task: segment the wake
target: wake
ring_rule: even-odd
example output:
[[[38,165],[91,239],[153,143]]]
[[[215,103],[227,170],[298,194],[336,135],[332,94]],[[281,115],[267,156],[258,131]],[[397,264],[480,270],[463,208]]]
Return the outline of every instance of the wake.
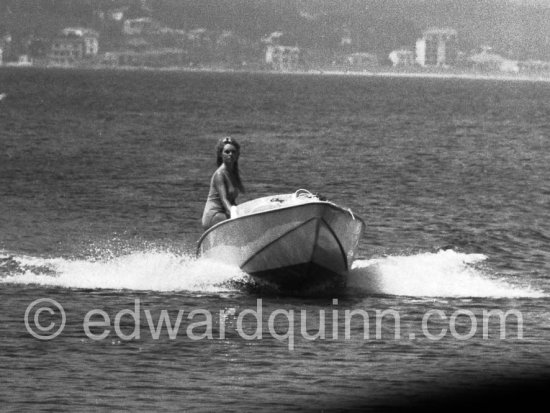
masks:
[[[431,297],[476,297],[509,298],[519,297],[538,298],[546,296],[543,292],[528,286],[515,285],[500,277],[492,276],[488,271],[481,269],[479,264],[487,259],[486,255],[458,253],[453,250],[443,250],[436,253],[425,253],[409,256],[392,256],[369,260],[359,260],[355,261],[347,281],[348,289],[375,294],[382,294],[402,296]]]
[[[238,268],[218,262],[186,256],[182,256],[167,252],[148,251],[144,252],[136,252],[121,256],[95,260],[91,259],[77,259],[73,260],[60,258],[11,257],[4,267],[9,265],[10,269],[8,276],[0,277],[0,283],[49,286],[84,289],[103,289],[149,291],[157,291],[161,292],[176,291],[220,292],[236,290],[234,286],[249,283],[249,276]]]
[[[0,256],[0,284],[14,284],[83,289],[102,289],[171,292],[184,291],[210,293],[254,290],[254,279],[237,267],[210,260],[162,251],[136,251],[119,256],[94,259],[43,258],[23,256]],[[347,278],[344,294],[364,296],[376,294],[415,297],[476,297],[509,298],[519,297],[538,298],[547,296],[543,291],[524,285],[517,285],[505,279],[493,275],[479,266],[487,257],[481,254],[467,254],[447,250],[434,253],[424,253],[408,256],[395,256],[355,261]]]

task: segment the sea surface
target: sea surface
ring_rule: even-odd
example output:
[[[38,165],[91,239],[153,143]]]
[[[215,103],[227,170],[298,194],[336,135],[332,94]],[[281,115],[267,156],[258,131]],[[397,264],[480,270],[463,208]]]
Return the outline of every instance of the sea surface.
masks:
[[[528,403],[522,390],[536,388],[550,372],[550,84],[545,82],[353,76],[0,68],[0,155],[0,409],[10,411],[333,411],[425,408],[436,401],[447,409],[470,402],[464,410],[473,410],[485,396],[494,407],[499,401]],[[200,219],[215,161],[215,141],[229,134],[241,143],[240,169],[247,191],[239,201],[305,188],[348,208],[367,222],[345,290],[314,296],[290,296],[258,289],[251,277],[224,263],[197,258],[194,251],[201,232]]]

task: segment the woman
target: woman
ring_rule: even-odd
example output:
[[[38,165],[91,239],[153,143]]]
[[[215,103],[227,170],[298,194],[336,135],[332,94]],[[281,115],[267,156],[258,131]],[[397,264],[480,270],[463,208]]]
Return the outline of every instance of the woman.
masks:
[[[236,215],[236,199],[240,192],[244,192],[244,188],[241,181],[239,172],[238,161],[240,153],[240,145],[232,137],[227,137],[220,140],[216,147],[218,169],[214,173],[211,180],[209,192],[202,218],[202,225],[205,230],[220,222]]]

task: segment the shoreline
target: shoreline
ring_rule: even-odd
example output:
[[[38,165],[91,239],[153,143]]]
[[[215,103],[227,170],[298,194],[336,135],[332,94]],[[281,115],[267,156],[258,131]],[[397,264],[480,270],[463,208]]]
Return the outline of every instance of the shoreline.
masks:
[[[307,70],[284,71],[251,69],[236,69],[213,67],[202,67],[198,68],[175,66],[160,67],[144,66],[108,66],[104,65],[60,66],[30,65],[5,64],[0,66],[0,71],[12,69],[22,70],[26,69],[37,70],[82,70],[105,71],[133,71],[211,73],[259,74],[313,76],[330,76],[404,78],[449,79],[507,81],[532,82],[550,82],[550,73],[545,75],[523,74],[512,74],[477,72],[431,72],[382,70],[378,71],[356,71],[315,69]]]

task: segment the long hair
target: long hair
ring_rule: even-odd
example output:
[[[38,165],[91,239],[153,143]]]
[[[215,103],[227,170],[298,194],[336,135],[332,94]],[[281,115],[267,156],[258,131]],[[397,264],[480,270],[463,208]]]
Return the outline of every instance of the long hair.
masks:
[[[237,158],[235,162],[234,169],[234,173],[236,181],[237,187],[240,191],[244,193],[245,189],[241,181],[239,167],[238,162],[238,158],[240,155],[240,146],[238,142],[234,139],[230,137],[224,137],[217,142],[216,149],[216,160],[218,168],[223,164],[223,160],[222,155],[224,146],[227,144],[231,144],[236,148],[237,152]]]

